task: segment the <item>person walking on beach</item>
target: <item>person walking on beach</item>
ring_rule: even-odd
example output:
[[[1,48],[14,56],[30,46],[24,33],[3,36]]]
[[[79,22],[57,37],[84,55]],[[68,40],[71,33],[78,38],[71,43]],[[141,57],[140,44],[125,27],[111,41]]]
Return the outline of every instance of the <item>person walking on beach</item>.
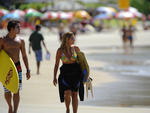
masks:
[[[58,31],[60,43],[62,41],[62,37],[64,33],[64,26],[61,22],[59,28],[58,26]]]
[[[72,24],[69,26],[70,32],[72,32],[74,35],[75,37],[77,34],[77,25],[76,24]]]
[[[22,85],[22,73],[20,61],[20,57],[19,53],[21,52],[22,56],[26,69],[26,76],[27,80],[30,79],[30,72],[29,68],[28,61],[25,48],[25,41],[16,35],[20,33],[20,26],[19,21],[11,20],[10,22],[9,20],[7,27],[8,33],[5,37],[1,38],[0,39],[0,50],[2,50],[3,49],[11,58],[15,64],[18,72],[19,84],[19,89],[17,93],[15,94],[13,94],[8,90],[4,87],[4,93],[5,91],[4,95],[9,108],[8,111],[8,113],[17,113],[18,108],[20,100],[20,95],[19,90],[21,89]],[[12,102],[13,100],[13,104],[12,106]]]
[[[130,47],[131,48],[133,49],[134,48],[133,43],[133,35],[135,31],[135,28],[131,25],[129,25],[129,27],[127,31],[127,36],[129,41]]]
[[[41,41],[43,45],[44,46],[47,53],[49,53],[49,52],[45,44],[43,35],[40,33],[38,32],[41,30],[41,26],[40,25],[36,25],[35,30],[30,36],[29,39],[29,55],[31,53],[30,48],[31,50],[31,46],[35,54],[37,65],[37,74],[41,73],[39,72],[40,70],[40,63],[42,60],[42,52]]]
[[[70,104],[72,98],[72,101],[73,113],[77,113],[78,105],[78,93],[79,91],[80,100],[83,101],[83,94],[84,96],[83,90],[80,89],[84,89],[82,82],[81,83],[82,79],[81,70],[79,65],[77,62],[77,52],[80,52],[80,50],[77,46],[73,46],[75,39],[75,37],[73,33],[71,32],[66,32],[68,33],[64,33],[61,44],[60,48],[58,48],[56,55],[56,59],[54,69],[54,76],[53,83],[56,87],[57,81],[57,73],[60,61],[60,60],[62,61],[62,65],[60,68],[60,74],[58,78],[59,90],[60,97],[60,101],[63,102],[65,101],[66,109],[66,113],[70,113]]]
[[[128,40],[127,33],[127,29],[125,25],[124,24],[121,30],[122,34],[123,49],[126,51],[127,49],[127,44]]]

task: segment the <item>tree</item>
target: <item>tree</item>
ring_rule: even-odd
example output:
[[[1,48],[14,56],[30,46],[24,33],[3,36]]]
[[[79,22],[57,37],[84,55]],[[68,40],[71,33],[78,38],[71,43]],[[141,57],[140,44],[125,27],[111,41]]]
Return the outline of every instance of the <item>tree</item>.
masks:
[[[146,15],[150,14],[150,0],[131,0],[130,2],[131,6],[137,8],[138,10]]]

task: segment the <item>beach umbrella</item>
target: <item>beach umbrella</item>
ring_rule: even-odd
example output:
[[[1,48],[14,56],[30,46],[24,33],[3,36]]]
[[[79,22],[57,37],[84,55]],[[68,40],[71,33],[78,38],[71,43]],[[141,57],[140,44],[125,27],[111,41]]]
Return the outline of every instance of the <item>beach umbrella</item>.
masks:
[[[117,16],[115,17],[120,18],[133,18],[137,16],[131,12],[127,11],[121,11],[115,15]]]
[[[80,19],[85,19],[83,18],[90,19],[91,18],[89,14],[87,14],[89,13],[83,10],[81,10],[76,12],[75,11],[74,17]]]
[[[28,13],[24,16],[29,17],[42,17],[43,14],[39,12],[31,12],[29,13]]]
[[[133,7],[129,7],[128,10],[128,11],[134,13],[139,11],[137,9]]]
[[[71,19],[73,17],[73,13],[71,12],[59,12],[59,18],[62,19]]]
[[[26,12],[25,16],[28,17],[41,17],[43,14],[34,9],[30,8],[30,9],[25,10],[25,14]]]
[[[117,10],[111,7],[98,7],[96,10],[101,13],[105,13],[109,15],[114,16],[117,11],[115,11]]]
[[[27,13],[39,12],[37,10],[30,8],[24,11],[26,12],[24,13],[29,14]]]
[[[47,11],[49,12],[45,12],[41,18],[42,19],[55,19],[59,18],[59,14],[57,12],[53,12]]]
[[[42,19],[50,19],[51,17],[51,12],[45,12],[41,18]]]
[[[14,13],[9,13],[5,15],[2,17],[2,20],[9,19],[21,19],[21,18],[18,14]]]
[[[135,15],[135,16],[139,18],[142,18],[143,14],[139,12],[137,12],[133,14]]]
[[[21,10],[17,9],[12,11],[11,12],[11,13],[15,13],[21,16],[22,17],[26,16],[25,15],[25,12]]]
[[[137,17],[141,18],[142,17],[142,13],[140,13],[137,9],[133,7],[129,7],[128,11],[131,12]]]
[[[56,12],[51,12],[51,19],[55,19],[59,18],[59,14]]]
[[[9,13],[9,11],[4,9],[0,9],[0,16],[3,16]]]
[[[94,17],[94,19],[108,19],[112,17],[104,13],[103,13],[101,14],[100,14]]]
[[[106,7],[98,7],[96,10],[99,12],[107,12],[108,10],[108,8]]]
[[[118,11],[114,8],[110,7],[108,7],[109,10],[115,13]]]
[[[117,10],[111,7],[98,7],[96,10],[99,12],[106,12],[104,13],[110,12],[114,12],[115,14],[116,11]]]

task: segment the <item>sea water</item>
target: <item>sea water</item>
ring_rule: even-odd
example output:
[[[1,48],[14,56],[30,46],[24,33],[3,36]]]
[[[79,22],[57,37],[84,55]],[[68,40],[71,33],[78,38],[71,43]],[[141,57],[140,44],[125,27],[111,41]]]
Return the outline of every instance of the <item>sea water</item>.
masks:
[[[108,49],[104,50],[105,48],[99,48],[98,47],[97,52],[87,54],[88,58],[91,59],[101,62],[105,62],[106,65],[105,65],[101,67],[92,67],[95,69],[99,69],[97,70],[108,72],[117,74],[122,75],[140,76],[149,76],[150,78],[150,47],[137,47],[139,48],[135,48],[132,53],[126,54],[125,54],[122,52],[120,52],[120,49],[119,49],[114,52],[111,48],[107,48]],[[101,52],[101,50],[102,49],[106,52]]]

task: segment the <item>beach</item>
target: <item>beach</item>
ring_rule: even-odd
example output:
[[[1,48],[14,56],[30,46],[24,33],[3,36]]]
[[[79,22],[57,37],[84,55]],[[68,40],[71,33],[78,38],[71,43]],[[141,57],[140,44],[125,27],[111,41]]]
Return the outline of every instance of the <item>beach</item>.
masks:
[[[150,77],[149,73],[150,65],[150,31],[143,31],[140,27],[136,33],[135,41],[134,46],[135,44],[134,52],[129,54],[124,54],[122,49],[122,45],[121,36],[118,29],[114,30],[95,33],[81,34],[77,35],[76,45],[80,47],[81,51],[84,51],[89,63],[90,69],[90,75],[93,79],[94,98],[91,97],[89,92],[89,98],[85,97],[85,102],[79,102],[79,113],[134,113],[132,112],[141,113],[150,113],[150,90],[149,92],[150,84]],[[28,55],[29,65],[31,69],[31,79],[27,81],[25,75],[26,70],[21,57],[21,61],[23,72],[23,87],[20,93],[21,97],[18,113],[54,113],[65,113],[65,105],[60,103],[59,98],[58,91],[58,87],[53,86],[52,82],[53,78],[53,70],[55,61],[55,57],[56,51],[59,46],[58,35],[55,33],[51,32],[47,29],[43,28],[41,32],[44,36],[46,44],[51,54],[50,62],[45,59],[45,51],[43,48],[43,61],[41,65],[40,75],[36,75],[36,63],[34,54],[32,51],[31,55],[27,54]],[[0,113],[7,113],[7,105],[4,99],[3,92],[3,88],[0,84]],[[26,49],[28,53],[28,40],[31,30],[25,28],[20,35],[26,42]],[[1,35],[5,34],[4,31],[1,31]]]

